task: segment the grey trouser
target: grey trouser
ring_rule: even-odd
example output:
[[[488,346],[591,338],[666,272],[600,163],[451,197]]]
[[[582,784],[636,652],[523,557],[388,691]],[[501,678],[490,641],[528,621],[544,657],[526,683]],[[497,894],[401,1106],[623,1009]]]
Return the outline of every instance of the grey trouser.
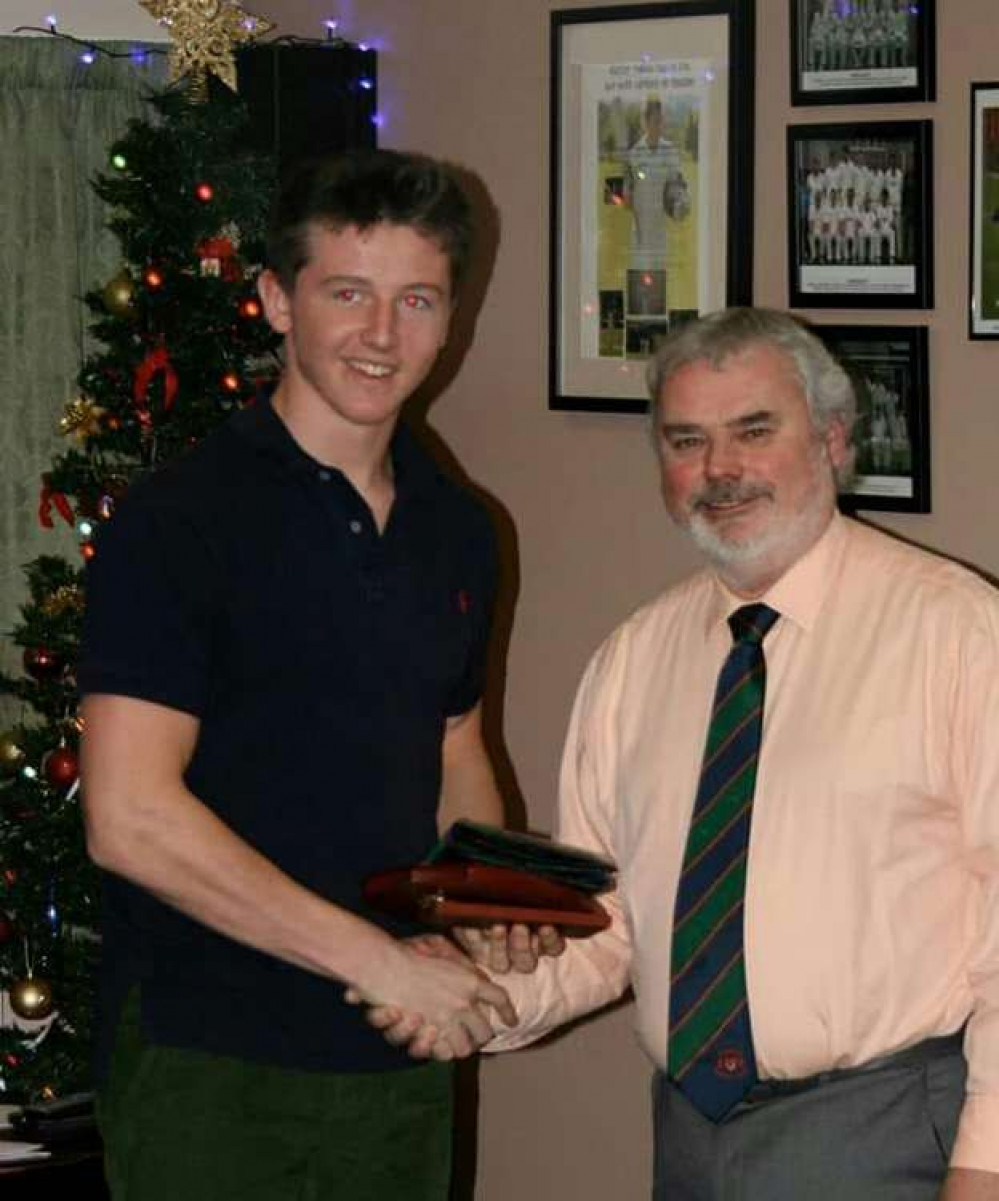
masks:
[[[872,1065],[795,1082],[763,1083],[717,1125],[700,1114],[660,1071],[654,1076],[654,1201],[936,1201],[946,1171],[964,1095],[966,1071],[959,1034],[946,1039],[934,1039]]]

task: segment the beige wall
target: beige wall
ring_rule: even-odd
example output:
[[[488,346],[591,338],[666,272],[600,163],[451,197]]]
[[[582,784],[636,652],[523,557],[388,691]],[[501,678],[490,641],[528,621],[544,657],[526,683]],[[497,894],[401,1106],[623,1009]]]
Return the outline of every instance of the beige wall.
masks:
[[[492,285],[478,321],[476,341],[449,391],[432,409],[431,419],[475,480],[503,500],[519,538],[520,592],[513,625],[503,719],[506,741],[534,826],[550,827],[559,749],[575,684],[587,658],[602,636],[638,603],[688,570],[692,557],[661,516],[642,419],[555,414],[546,408],[547,88],[548,0],[355,0],[339,7],[347,36],[380,38],[380,93],[387,118],[383,143],[431,151],[462,161],[483,177],[502,216],[502,237]],[[998,77],[999,11],[994,0],[940,0],[938,103],[855,109],[790,108],[788,96],[788,0],[758,0],[755,262],[757,302],[786,303],[784,129],[793,122],[932,116],[935,123],[937,308],[927,313],[817,313],[826,321],[925,322],[930,328],[934,514],[886,516],[882,524],[999,573],[995,478],[999,455],[999,345],[966,340],[968,82]],[[551,1046],[487,1062],[482,1069],[478,1201],[638,1200],[648,1194],[647,1066],[634,1045],[627,1010],[589,1023]],[[328,9],[317,0],[258,0],[257,10],[280,20],[284,31],[313,32]]]

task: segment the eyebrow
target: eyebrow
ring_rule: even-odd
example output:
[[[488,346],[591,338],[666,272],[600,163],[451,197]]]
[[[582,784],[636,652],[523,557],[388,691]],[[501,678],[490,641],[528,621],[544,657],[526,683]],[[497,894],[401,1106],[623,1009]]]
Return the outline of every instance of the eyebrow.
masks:
[[[779,419],[774,410],[760,409],[733,419],[725,423],[724,428],[738,430],[762,423],[769,422],[776,423]],[[663,433],[669,435],[680,435],[700,432],[705,428],[702,424],[690,422],[662,422],[660,428]]]
[[[373,282],[369,277],[333,274],[323,278],[321,286],[337,285],[341,286],[368,287],[372,286]],[[403,292],[414,290],[432,292],[442,297],[445,295],[445,289],[437,284],[426,282],[414,281],[403,285],[399,290]]]

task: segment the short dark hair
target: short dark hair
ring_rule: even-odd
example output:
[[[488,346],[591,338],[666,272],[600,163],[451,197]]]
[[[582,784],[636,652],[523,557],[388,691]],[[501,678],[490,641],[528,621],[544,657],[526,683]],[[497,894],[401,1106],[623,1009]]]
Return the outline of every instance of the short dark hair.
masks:
[[[308,160],[292,173],[280,190],[271,218],[266,245],[267,264],[285,289],[291,291],[296,275],[309,260],[307,237],[311,224],[337,231],[352,226],[364,231],[382,222],[411,228],[436,243],[449,259],[451,291],[456,295],[467,270],[472,251],[473,223],[469,201],[452,166],[424,155],[387,150],[360,150]]]

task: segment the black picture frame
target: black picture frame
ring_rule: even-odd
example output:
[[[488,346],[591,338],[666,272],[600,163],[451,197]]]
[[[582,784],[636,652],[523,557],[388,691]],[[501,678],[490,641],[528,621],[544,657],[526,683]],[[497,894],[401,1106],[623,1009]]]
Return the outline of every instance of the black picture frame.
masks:
[[[974,340],[999,339],[999,82],[977,82],[971,84],[971,150],[969,236],[969,338]]]
[[[792,125],[787,130],[788,250],[789,306],[809,308],[921,309],[933,306],[933,227],[932,124],[931,120]]]
[[[671,324],[726,305],[752,302],[752,260],[755,1],[751,0],[678,0],[674,2],[552,11],[550,23],[551,87],[550,129],[549,408],[558,410],[637,414],[648,410],[644,365],[656,336]]]
[[[791,101],[794,106],[868,104],[934,101],[936,94],[936,26],[935,0],[790,0],[790,79]]]
[[[927,513],[931,512],[928,333],[926,326],[828,325],[815,323],[811,328],[850,374],[857,396],[857,419],[854,427],[855,469],[852,481],[839,494],[839,507],[848,513],[861,510]]]

